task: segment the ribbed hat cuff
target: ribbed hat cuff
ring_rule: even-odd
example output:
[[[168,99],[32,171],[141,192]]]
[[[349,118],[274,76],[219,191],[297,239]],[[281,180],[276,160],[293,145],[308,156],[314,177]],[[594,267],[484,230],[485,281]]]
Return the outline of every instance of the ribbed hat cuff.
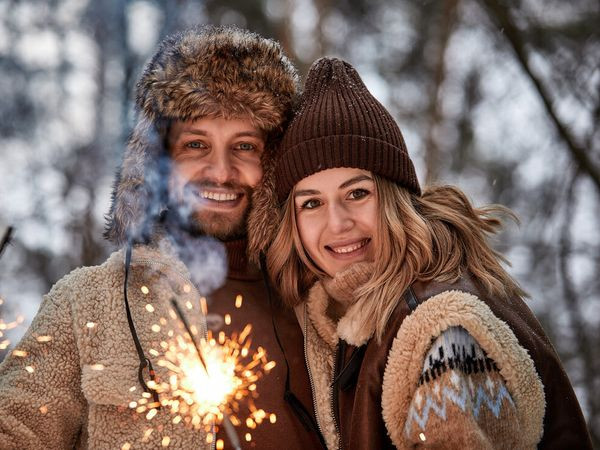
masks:
[[[360,168],[392,180],[415,194],[420,195],[420,189],[414,169],[406,150],[379,139],[351,134],[353,135],[332,135],[304,141],[289,149],[281,156],[276,172],[277,195],[279,203],[284,201],[295,184],[302,179],[323,170],[340,167]]]

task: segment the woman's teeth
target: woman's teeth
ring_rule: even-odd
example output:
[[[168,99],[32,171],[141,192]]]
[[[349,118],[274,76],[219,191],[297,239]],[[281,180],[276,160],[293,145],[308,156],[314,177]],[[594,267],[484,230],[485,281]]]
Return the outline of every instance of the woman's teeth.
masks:
[[[344,254],[352,252],[357,250],[363,247],[368,243],[369,239],[366,239],[360,242],[349,246],[341,247],[331,247],[331,250],[336,253],[340,254]]]

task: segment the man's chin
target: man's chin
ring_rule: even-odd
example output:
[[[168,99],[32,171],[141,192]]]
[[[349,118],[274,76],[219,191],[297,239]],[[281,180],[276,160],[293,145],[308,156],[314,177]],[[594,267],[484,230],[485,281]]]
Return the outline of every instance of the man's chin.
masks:
[[[193,230],[206,235],[212,236],[220,240],[226,241],[240,238],[246,236],[246,221],[247,213],[233,212],[229,213],[208,211],[195,212],[190,220]]]

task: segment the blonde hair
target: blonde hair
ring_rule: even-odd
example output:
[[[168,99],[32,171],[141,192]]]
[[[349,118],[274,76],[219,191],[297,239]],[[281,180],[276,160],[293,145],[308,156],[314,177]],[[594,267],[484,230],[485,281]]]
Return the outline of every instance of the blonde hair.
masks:
[[[374,258],[374,270],[370,280],[356,291],[356,296],[366,309],[361,316],[364,321],[376,320],[375,335],[379,342],[389,318],[402,295],[413,282],[430,280],[454,282],[464,274],[470,274],[478,285],[489,295],[503,298],[528,296],[502,267],[501,262],[508,263],[503,256],[491,248],[488,238],[502,228],[501,216],[508,216],[516,221],[516,216],[508,209],[498,204],[475,208],[459,188],[452,186],[433,186],[426,188],[420,197],[384,178],[374,175],[376,185],[379,214],[377,228],[379,241]],[[292,307],[301,302],[315,281],[328,276],[312,262],[302,245],[296,223],[292,191],[283,207],[281,224],[274,240],[267,253],[267,267],[270,275],[286,303]]]

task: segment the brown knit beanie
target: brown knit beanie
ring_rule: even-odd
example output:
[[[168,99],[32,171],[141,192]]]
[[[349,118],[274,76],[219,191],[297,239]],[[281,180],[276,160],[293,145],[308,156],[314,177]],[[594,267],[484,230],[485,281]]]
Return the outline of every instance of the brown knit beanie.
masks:
[[[391,180],[420,196],[420,187],[400,129],[390,114],[370,93],[353,67],[347,62],[334,58],[321,58],[313,63],[308,73],[298,111],[284,135],[275,172],[276,192],[280,203],[286,198],[294,185],[302,179],[319,171],[339,167],[361,168]]]

